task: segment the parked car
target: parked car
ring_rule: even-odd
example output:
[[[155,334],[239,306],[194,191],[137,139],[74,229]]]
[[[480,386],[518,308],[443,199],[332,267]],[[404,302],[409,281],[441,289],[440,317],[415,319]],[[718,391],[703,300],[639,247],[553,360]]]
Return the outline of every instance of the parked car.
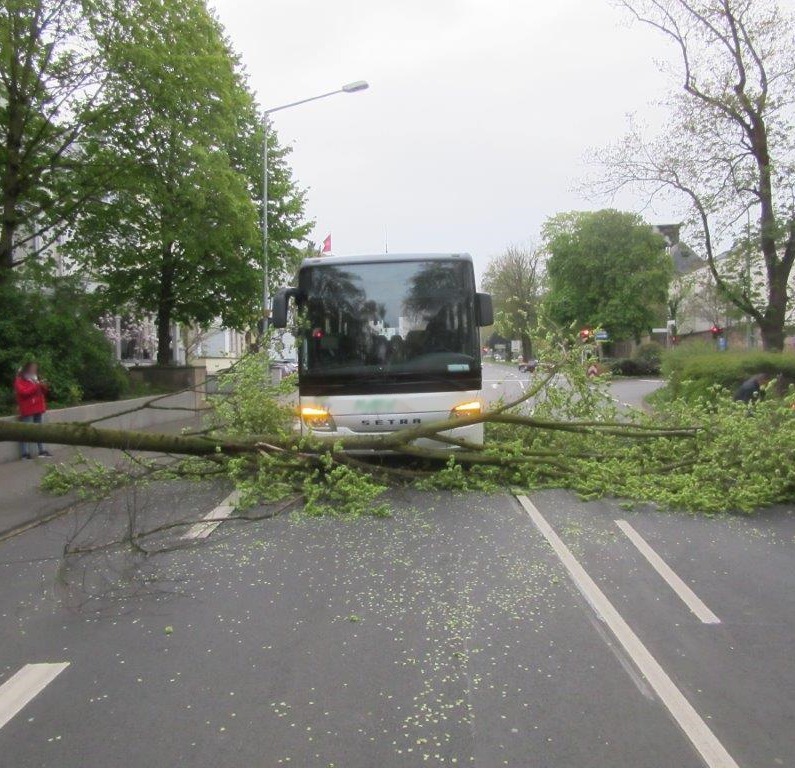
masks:
[[[538,359],[532,358],[528,361],[520,361],[518,366],[519,372],[523,373],[527,372],[531,373],[535,371],[538,366]]]

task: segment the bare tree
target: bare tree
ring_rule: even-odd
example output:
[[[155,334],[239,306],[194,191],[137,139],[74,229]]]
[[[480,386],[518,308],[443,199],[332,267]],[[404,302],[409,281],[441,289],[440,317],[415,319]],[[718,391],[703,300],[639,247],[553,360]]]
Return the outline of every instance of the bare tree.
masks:
[[[795,110],[795,23],[792,15],[782,10],[775,0],[618,0],[636,20],[659,31],[676,48],[683,87],[669,98],[670,120],[664,135],[650,141],[634,123],[625,139],[599,154],[605,173],[598,190],[612,194],[625,187],[641,187],[653,197],[667,193],[688,203],[694,227],[701,240],[716,287],[735,305],[759,325],[765,350],[782,350],[788,299],[788,282],[795,258],[795,134],[792,127]],[[750,257],[760,253],[764,261],[766,288],[762,301],[755,301],[747,283],[734,281],[721,271],[718,243],[747,249]]]
[[[686,275],[682,284],[681,299],[677,315],[673,316],[677,322],[678,333],[686,333],[702,330],[704,322],[721,327],[739,321],[741,317],[739,309],[718,289],[712,275],[703,273]]]
[[[510,339],[520,339],[522,343],[522,352],[526,361],[532,357],[532,345],[531,332],[536,324],[543,285],[543,260],[539,251],[523,246],[511,245],[502,253],[491,259],[484,275],[484,288],[492,294],[495,306],[497,332]]]

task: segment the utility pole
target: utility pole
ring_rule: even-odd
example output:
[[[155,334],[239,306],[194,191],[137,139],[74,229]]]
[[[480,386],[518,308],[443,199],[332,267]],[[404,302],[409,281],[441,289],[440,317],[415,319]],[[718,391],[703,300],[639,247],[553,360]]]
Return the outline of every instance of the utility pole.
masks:
[[[268,150],[269,115],[266,111],[263,118],[263,182],[262,205],[262,230],[263,252],[263,318],[265,323],[270,316],[269,276],[268,253]]]

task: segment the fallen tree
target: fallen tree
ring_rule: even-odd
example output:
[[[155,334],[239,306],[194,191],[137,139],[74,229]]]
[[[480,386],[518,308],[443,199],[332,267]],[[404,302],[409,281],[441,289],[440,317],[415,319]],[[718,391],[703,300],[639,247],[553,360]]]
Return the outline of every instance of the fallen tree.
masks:
[[[37,442],[74,446],[197,456],[221,455],[230,456],[245,454],[295,452],[304,459],[312,453],[327,453],[330,446],[339,457],[350,451],[394,452],[437,459],[453,458],[464,463],[490,463],[495,457],[487,452],[487,446],[456,439],[446,433],[456,428],[481,423],[513,425],[541,430],[619,436],[637,440],[664,437],[693,437],[699,428],[656,427],[624,422],[574,421],[559,421],[535,418],[508,412],[502,407],[477,417],[452,419],[378,435],[350,436],[330,442],[320,434],[302,440],[292,435],[254,435],[242,441],[203,435],[166,434],[116,429],[105,429],[82,423],[57,423],[37,424],[0,420],[0,441]],[[415,446],[414,441],[426,439],[449,445],[450,449]],[[522,456],[546,456],[535,451]],[[466,450],[452,453],[454,447]]]
[[[73,446],[163,453],[196,456],[204,456],[218,454],[231,455],[253,451],[253,447],[229,441],[214,441],[206,436],[174,435],[114,429],[104,429],[81,423],[55,423],[35,424],[11,421],[0,421],[0,441],[37,442]]]
[[[241,492],[243,506],[299,496],[307,513],[349,515],[386,512],[380,496],[393,484],[413,484],[425,488],[486,489],[564,487],[589,497],[607,494],[710,513],[725,510],[750,510],[765,504],[791,499],[795,488],[795,473],[787,459],[795,448],[795,430],[789,398],[769,400],[750,409],[723,396],[688,404],[675,403],[652,415],[618,406],[601,385],[588,380],[574,356],[564,350],[549,373],[539,378],[521,397],[472,417],[450,419],[384,434],[352,436],[332,441],[317,433],[301,436],[292,430],[293,413],[284,399],[291,385],[265,386],[268,362],[261,356],[251,356],[222,379],[222,394],[212,397],[211,421],[199,433],[176,435],[105,429],[89,424],[34,424],[0,421],[0,441],[42,441],[55,444],[123,450],[135,458],[128,471],[103,473],[99,464],[82,462],[81,468],[54,466],[45,477],[45,487],[59,491],[85,486],[101,491],[144,478],[228,476]],[[449,432],[452,428],[483,422],[486,436],[483,444],[460,440]]]

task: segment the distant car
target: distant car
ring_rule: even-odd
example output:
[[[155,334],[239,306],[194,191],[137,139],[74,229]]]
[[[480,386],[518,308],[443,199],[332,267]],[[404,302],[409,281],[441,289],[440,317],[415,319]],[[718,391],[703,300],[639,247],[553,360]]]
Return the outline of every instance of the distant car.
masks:
[[[292,359],[278,359],[271,362],[275,365],[281,368],[283,376],[286,376],[297,372],[298,368],[298,364],[296,360]]]
[[[526,372],[534,372],[538,366],[538,360],[532,357],[529,361],[525,362],[523,361],[519,363],[518,368],[519,372],[525,373]]]

